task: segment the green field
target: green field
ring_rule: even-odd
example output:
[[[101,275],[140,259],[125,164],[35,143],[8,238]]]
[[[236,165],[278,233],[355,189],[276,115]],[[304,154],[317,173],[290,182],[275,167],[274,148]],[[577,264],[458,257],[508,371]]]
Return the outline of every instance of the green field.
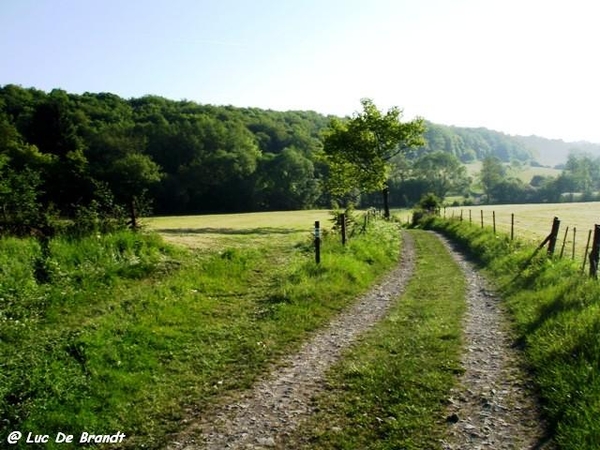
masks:
[[[553,168],[545,167],[536,167],[524,166],[523,170],[519,171],[517,175],[519,179],[525,183],[529,184],[531,180],[535,175],[555,177],[559,176],[562,172],[562,170]]]
[[[159,232],[168,242],[180,244],[197,249],[221,249],[232,245],[237,246],[252,246],[256,245],[285,246],[300,240],[309,238],[314,228],[315,221],[320,221],[322,228],[327,229],[332,227],[332,216],[330,210],[306,210],[300,211],[266,212],[253,213],[225,214],[148,218],[144,222],[148,229]]]
[[[449,207],[442,211],[442,216],[459,218],[462,211],[463,221],[469,221],[469,211],[473,224],[481,225],[481,212],[483,211],[485,226],[493,227],[493,215],[495,211],[497,232],[510,233],[511,227],[511,214],[514,214],[514,234],[515,238],[540,244],[550,232],[554,216],[561,220],[557,249],[559,253],[564,241],[565,243],[564,256],[572,257],[573,232],[575,228],[575,259],[583,259],[589,230],[593,229],[595,224],[600,222],[600,202],[583,202],[581,203],[538,204],[501,205],[487,205],[467,207]],[[565,242],[565,232],[567,226],[569,228]]]
[[[512,167],[510,164],[506,164],[509,174],[518,178],[524,183],[529,184],[532,178],[537,175],[555,177],[561,174],[562,170],[546,167],[534,167],[527,165],[525,165],[519,168]],[[482,161],[476,161],[476,162],[465,164],[467,170],[467,174],[475,180],[477,180],[482,167]]]

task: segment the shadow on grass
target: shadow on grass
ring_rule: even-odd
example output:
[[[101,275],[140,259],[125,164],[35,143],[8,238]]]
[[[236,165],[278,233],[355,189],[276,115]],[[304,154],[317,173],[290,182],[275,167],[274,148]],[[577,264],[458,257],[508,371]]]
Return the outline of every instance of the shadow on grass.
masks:
[[[236,235],[248,235],[257,234],[261,235],[280,234],[292,234],[302,232],[302,230],[270,227],[266,227],[239,229],[231,228],[216,228],[209,227],[205,228],[179,228],[159,229],[155,230],[160,233],[171,234],[213,234]],[[311,232],[308,228],[306,231]]]

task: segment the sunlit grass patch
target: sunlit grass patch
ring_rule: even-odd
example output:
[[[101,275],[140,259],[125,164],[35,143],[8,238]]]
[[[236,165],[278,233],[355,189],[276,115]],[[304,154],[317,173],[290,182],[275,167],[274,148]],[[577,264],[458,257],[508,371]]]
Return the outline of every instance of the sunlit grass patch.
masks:
[[[330,228],[331,212],[327,210],[304,210],[302,211],[292,211],[228,214],[219,214],[190,216],[156,217],[145,219],[145,225],[150,229],[161,233],[167,241],[199,249],[222,249],[233,246],[242,247],[283,245],[288,246],[310,235],[314,227],[314,221],[320,221],[323,229]]]

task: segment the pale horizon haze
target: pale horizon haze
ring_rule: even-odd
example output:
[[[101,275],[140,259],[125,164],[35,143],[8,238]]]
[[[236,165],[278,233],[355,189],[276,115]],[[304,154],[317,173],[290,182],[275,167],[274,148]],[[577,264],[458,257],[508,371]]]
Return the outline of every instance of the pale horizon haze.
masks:
[[[488,128],[509,134],[536,135],[547,138],[600,143],[600,65],[597,48],[600,38],[600,4],[592,0],[366,0],[213,0],[0,0],[0,51],[4,56],[0,71],[0,85],[13,84],[49,91],[57,87],[71,93],[110,92],[126,98],[157,95],[176,100],[186,99],[202,103],[282,110],[311,110],[345,117],[360,109],[360,98],[371,97],[380,108],[401,107],[406,121],[418,115],[438,124]]]

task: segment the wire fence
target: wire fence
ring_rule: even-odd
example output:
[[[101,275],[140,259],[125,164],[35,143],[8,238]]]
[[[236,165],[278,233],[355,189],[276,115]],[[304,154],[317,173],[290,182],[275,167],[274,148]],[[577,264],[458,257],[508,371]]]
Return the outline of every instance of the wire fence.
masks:
[[[493,232],[508,234],[511,240],[516,239],[525,240],[537,244],[540,248],[548,245],[548,252],[561,258],[568,258],[581,263],[582,272],[588,263],[591,276],[597,276],[598,262],[598,253],[600,249],[600,225],[595,224],[592,228],[584,228],[562,223],[559,217],[555,217],[551,220],[539,217],[534,214],[529,214],[520,217],[513,213],[497,214],[495,210],[455,209],[448,210],[444,208],[442,213],[444,218],[467,221],[475,226],[492,228]]]

